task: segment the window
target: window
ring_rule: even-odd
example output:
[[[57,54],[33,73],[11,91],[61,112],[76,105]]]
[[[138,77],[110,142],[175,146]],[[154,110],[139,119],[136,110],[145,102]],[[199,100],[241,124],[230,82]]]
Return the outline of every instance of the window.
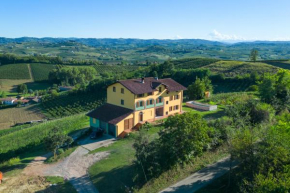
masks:
[[[159,87],[159,93],[163,92],[162,91],[162,87]]]
[[[168,101],[166,101],[166,104],[168,104]]]
[[[141,107],[145,106],[144,105],[144,102],[143,101],[140,101],[136,102],[136,108]]]
[[[143,97],[144,97],[144,94],[138,94],[137,96],[138,98]]]
[[[166,115],[168,115],[168,112],[166,112]]]
[[[175,95],[175,100],[178,100],[179,99],[179,95]]]
[[[121,93],[124,94],[124,88],[121,88]]]
[[[172,111],[172,107],[173,106],[169,107],[169,111],[171,112]]]
[[[148,106],[149,105],[153,105],[153,99],[149,99],[148,101],[147,99],[146,105]]]
[[[113,92],[116,92],[116,87],[113,87]]]
[[[146,94],[149,96],[154,94],[151,92]]]
[[[170,97],[170,101],[174,100],[173,99],[173,95],[171,96]]]
[[[179,109],[179,105],[175,105],[177,106],[174,106],[174,110],[178,110]]]
[[[156,103],[162,103],[162,97],[160,97],[156,99]]]
[[[121,99],[121,105],[124,105],[124,101],[125,100]]]

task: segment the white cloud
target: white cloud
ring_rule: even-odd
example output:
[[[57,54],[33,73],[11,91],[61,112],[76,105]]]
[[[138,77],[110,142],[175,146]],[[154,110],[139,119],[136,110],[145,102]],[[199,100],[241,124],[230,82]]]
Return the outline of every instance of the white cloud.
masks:
[[[183,37],[179,35],[175,35],[172,39],[185,39]]]
[[[208,34],[210,40],[217,40],[221,41],[219,40],[226,41],[239,41],[237,40],[245,41],[246,39],[242,37],[236,36],[238,35],[233,35],[223,34],[217,31],[218,30],[213,30],[212,32]]]

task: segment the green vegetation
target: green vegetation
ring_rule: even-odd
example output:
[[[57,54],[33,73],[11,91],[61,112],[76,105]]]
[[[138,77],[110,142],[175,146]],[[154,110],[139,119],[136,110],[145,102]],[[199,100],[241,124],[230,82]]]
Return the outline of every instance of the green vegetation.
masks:
[[[262,62],[251,62],[231,61],[220,61],[215,63],[202,67],[203,68],[209,69],[212,73],[219,74],[224,74],[226,78],[227,77],[232,77],[241,76],[247,74],[255,73],[255,72],[259,74],[268,73],[274,73],[278,71],[278,68],[267,64]]]
[[[207,77],[206,77],[203,79],[197,78],[195,81],[195,82],[188,86],[188,88],[187,93],[190,100],[199,100],[204,98],[205,96],[205,92],[212,92],[213,88],[212,90],[211,80]]]
[[[141,66],[125,65],[96,65],[94,66],[96,70],[99,74],[108,73],[118,73],[129,72],[137,70],[140,68],[142,68]]]
[[[85,115],[81,114],[82,115],[77,115],[69,117],[64,118],[59,120],[50,121],[45,123],[33,126],[29,128],[13,132],[0,137],[0,151],[1,155],[0,158],[0,162],[7,160],[13,157],[16,157],[19,153],[37,146],[42,144],[43,141],[56,126],[60,128],[64,134],[68,134],[72,132],[83,128],[88,126],[88,120]]]
[[[10,64],[6,65],[1,65],[0,68],[0,79],[31,79],[28,68],[28,65],[26,64]]]
[[[153,61],[160,62],[164,61],[170,58],[174,59],[195,57],[196,58],[214,58],[228,60],[248,60],[250,51],[254,48],[259,50],[259,57],[263,60],[290,59],[289,51],[290,47],[288,42],[250,42],[231,44],[227,44],[203,40],[151,40],[129,39],[88,39],[76,38],[72,39],[66,38],[20,38],[12,39],[2,38],[0,47],[1,53],[10,53],[26,57],[23,59],[12,57],[8,57],[3,60],[2,64],[19,62],[30,63],[51,63],[56,64],[61,62],[66,63],[77,64],[72,60],[83,60],[82,64],[91,64],[95,62],[111,64],[116,64],[125,61],[132,64],[136,63],[146,63],[146,61],[153,62]],[[34,59],[32,55],[36,56]],[[81,63],[79,61],[77,65]]]
[[[186,59],[173,60],[171,61],[176,69],[194,69],[209,65],[210,64],[220,61],[218,59],[204,58],[184,58]]]
[[[44,99],[41,105],[42,105],[44,112],[48,117],[57,118],[77,114],[82,112],[86,112],[92,110],[97,107],[103,104],[103,93],[98,94],[96,93],[81,93],[77,94],[71,93],[66,93],[68,94],[63,94],[57,97],[44,98]]]
[[[46,188],[45,192],[50,192],[67,193],[77,193],[77,192],[71,184],[67,181],[65,181],[62,177],[58,177],[48,176],[46,177],[46,181],[50,182],[52,184],[56,184],[56,186],[50,186],[47,190]]]
[[[53,70],[55,67],[54,65],[50,64],[33,63],[31,65],[30,63],[33,79],[34,77],[34,81],[47,81],[49,77],[49,72]]]
[[[57,68],[52,70],[49,74],[49,80],[52,82],[63,85],[68,86],[74,86],[78,84],[81,85],[85,85],[87,84],[94,79],[97,73],[95,69],[92,67],[63,67],[61,68]]]

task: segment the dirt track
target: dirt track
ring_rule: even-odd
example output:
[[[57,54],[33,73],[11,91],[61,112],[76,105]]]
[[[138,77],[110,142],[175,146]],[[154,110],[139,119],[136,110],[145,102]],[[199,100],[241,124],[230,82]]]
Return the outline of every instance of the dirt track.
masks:
[[[59,176],[70,181],[75,188],[79,193],[96,193],[98,192],[90,180],[87,170],[92,165],[96,162],[105,158],[110,154],[107,152],[101,152],[93,154],[88,154],[90,149],[96,149],[103,146],[106,146],[114,142],[114,139],[110,138],[103,138],[105,139],[92,143],[84,144],[87,142],[87,138],[83,141],[84,145],[80,146],[69,156],[63,160],[57,163],[53,164],[44,164],[44,162],[49,156],[48,154],[43,156],[36,157],[23,171],[24,174],[28,176]]]

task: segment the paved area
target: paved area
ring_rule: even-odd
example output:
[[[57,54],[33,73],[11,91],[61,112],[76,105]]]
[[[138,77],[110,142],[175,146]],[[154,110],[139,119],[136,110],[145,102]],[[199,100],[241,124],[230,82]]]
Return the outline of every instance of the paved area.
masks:
[[[227,157],[225,158],[220,160],[216,163],[209,166],[197,172],[183,180],[159,192],[162,193],[192,193],[196,191],[205,186],[215,179],[221,176],[229,171],[230,163],[230,159],[231,158]],[[233,167],[237,166],[237,162],[233,162],[231,167]]]
[[[44,164],[44,161],[49,157],[48,155],[37,157],[31,162],[27,168],[25,168],[23,172],[27,175],[48,176],[60,176],[65,178],[65,179],[70,181],[75,188],[79,193],[97,193],[97,190],[94,186],[89,177],[87,172],[88,168],[96,162],[102,160],[110,154],[107,152],[100,152],[93,154],[87,154],[91,151],[104,146],[107,146],[115,141],[115,139],[109,136],[103,136],[102,138],[95,140],[88,139],[89,137],[79,142],[80,146],[69,156],[63,160],[54,164]]]

